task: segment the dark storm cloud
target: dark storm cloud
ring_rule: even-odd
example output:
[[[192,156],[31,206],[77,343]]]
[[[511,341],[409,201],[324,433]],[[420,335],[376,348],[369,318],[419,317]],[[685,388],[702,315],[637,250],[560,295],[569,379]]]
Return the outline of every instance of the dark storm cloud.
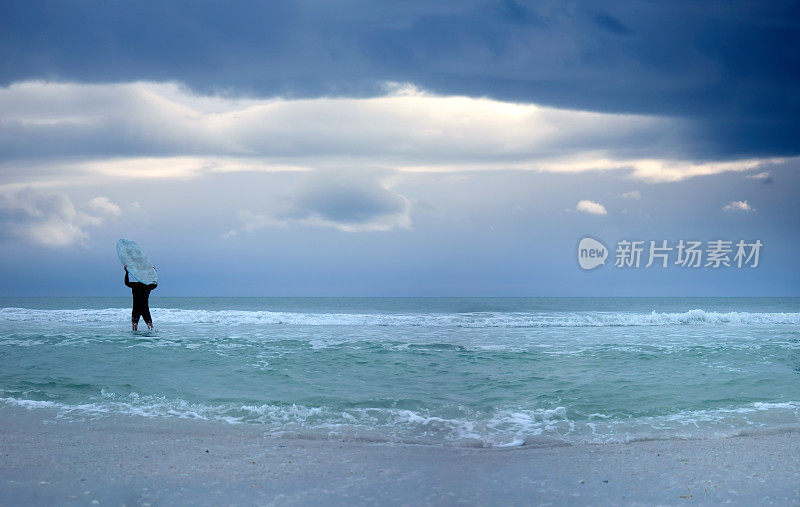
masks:
[[[600,111],[641,113],[687,117],[696,121],[698,134],[691,156],[702,158],[797,154],[800,66],[800,5],[796,2],[606,2],[601,11],[594,2],[367,2],[194,2],[33,1],[0,3],[0,84],[30,79],[112,82],[139,80],[180,80],[196,90],[267,96],[372,95],[383,93],[383,81],[411,82],[440,94],[461,94]]]
[[[357,225],[367,224],[378,218],[395,215],[405,215],[408,211],[408,204],[405,198],[369,179],[357,178],[342,178],[341,174],[337,174],[335,179],[325,178],[316,180],[306,186],[298,193],[296,203],[298,215],[303,218],[316,215],[332,222]]]
[[[277,204],[275,199],[262,203],[257,212],[242,208],[237,215],[241,226],[224,234],[225,239],[235,236],[242,232],[250,233],[268,227],[284,227],[288,225],[301,225],[332,228],[347,232],[380,231],[411,227],[409,199],[394,191],[387,185],[386,180],[397,174],[389,171],[340,169],[333,171],[315,170],[301,177],[292,190],[282,196],[282,203]],[[271,204],[274,209],[268,210],[262,208]]]

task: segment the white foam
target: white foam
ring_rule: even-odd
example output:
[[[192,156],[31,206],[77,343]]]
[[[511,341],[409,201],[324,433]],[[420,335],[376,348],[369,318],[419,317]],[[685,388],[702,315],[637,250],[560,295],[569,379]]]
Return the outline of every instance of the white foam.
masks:
[[[160,324],[183,324],[242,325],[246,324],[320,326],[385,326],[396,327],[413,326],[436,327],[487,328],[587,327],[705,325],[800,325],[800,313],[792,312],[763,313],[759,312],[718,312],[699,309],[675,313],[583,312],[483,312],[461,313],[386,313],[366,314],[344,313],[309,313],[229,310],[197,310],[162,308],[152,308],[153,319]],[[115,323],[128,322],[130,309],[124,308],[57,310],[42,310],[18,308],[1,308],[0,321],[15,322]]]
[[[658,416],[641,417],[619,416],[595,413],[586,418],[570,419],[570,412],[565,406],[546,409],[505,409],[492,414],[465,412],[458,417],[443,417],[420,411],[382,407],[341,409],[282,404],[245,405],[232,403],[210,405],[178,399],[132,393],[124,396],[102,390],[101,395],[85,403],[66,403],[5,397],[0,397],[0,402],[30,409],[56,409],[58,418],[102,417],[111,414],[166,418],[179,418],[221,421],[230,424],[263,424],[266,432],[276,435],[293,434],[365,438],[378,440],[493,447],[512,447],[526,445],[569,443],[602,443],[677,438],[711,438],[774,431],[792,431],[799,430],[800,402],[756,402],[739,406],[684,411]]]

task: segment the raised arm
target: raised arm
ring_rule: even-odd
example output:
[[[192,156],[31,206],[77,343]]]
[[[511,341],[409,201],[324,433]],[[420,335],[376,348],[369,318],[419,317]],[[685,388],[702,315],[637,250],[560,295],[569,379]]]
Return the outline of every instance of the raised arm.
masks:
[[[149,284],[148,283],[147,288],[152,291],[153,290],[158,286],[157,281],[156,283]],[[154,271],[156,269],[154,265],[153,267]]]
[[[124,282],[126,286],[131,287],[133,287],[133,285],[129,280],[129,275],[127,269],[125,269],[125,278]]]

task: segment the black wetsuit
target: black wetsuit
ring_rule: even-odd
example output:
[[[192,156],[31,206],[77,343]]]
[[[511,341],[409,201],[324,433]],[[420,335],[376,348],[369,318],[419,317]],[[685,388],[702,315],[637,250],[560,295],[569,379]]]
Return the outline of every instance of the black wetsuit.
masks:
[[[146,285],[140,282],[130,282],[127,270],[125,276],[125,285],[132,289],[133,302],[132,315],[132,323],[137,324],[141,315],[148,325],[152,324],[148,301],[150,292],[157,287],[157,284],[152,284]]]

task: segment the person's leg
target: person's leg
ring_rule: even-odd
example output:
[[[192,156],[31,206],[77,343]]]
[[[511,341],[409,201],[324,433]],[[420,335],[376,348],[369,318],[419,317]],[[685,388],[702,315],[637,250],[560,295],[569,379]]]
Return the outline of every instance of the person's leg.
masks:
[[[149,311],[149,307],[147,307],[142,310],[142,317],[149,329],[153,329],[152,319]]]
[[[132,331],[137,331],[138,329],[138,322],[140,317],[140,313],[137,308],[133,307],[135,308],[132,311]]]

